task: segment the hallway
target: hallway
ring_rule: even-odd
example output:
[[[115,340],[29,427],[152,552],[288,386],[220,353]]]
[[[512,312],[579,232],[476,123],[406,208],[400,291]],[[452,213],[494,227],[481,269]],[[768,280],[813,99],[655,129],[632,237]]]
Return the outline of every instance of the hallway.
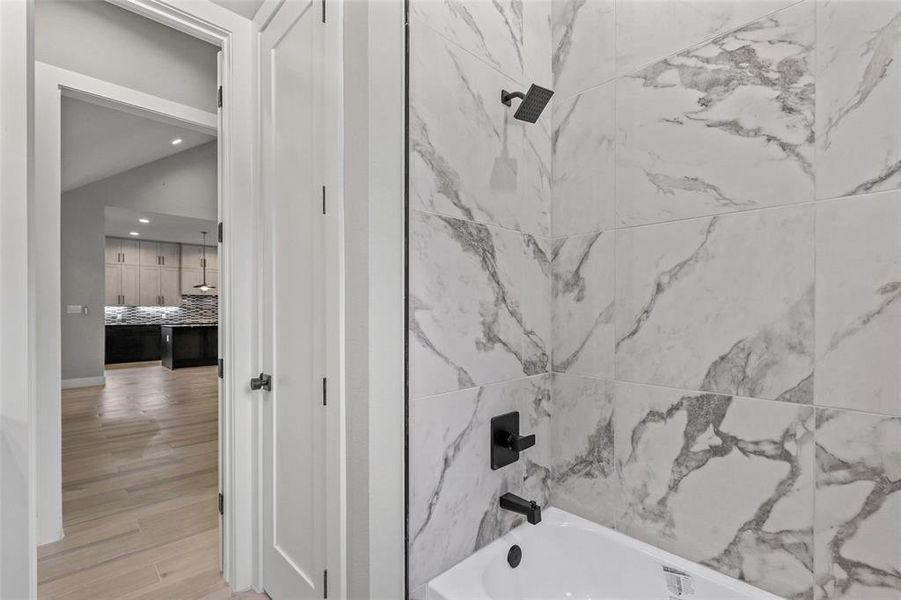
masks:
[[[167,598],[171,600],[248,598],[267,598],[256,594],[232,594],[221,578],[218,565],[219,541],[217,506],[218,473],[217,380],[215,367],[188,368],[171,371],[156,362],[128,364],[106,370],[107,386],[64,390],[62,400],[64,540],[39,547],[39,597],[43,600],[111,599],[128,600]]]

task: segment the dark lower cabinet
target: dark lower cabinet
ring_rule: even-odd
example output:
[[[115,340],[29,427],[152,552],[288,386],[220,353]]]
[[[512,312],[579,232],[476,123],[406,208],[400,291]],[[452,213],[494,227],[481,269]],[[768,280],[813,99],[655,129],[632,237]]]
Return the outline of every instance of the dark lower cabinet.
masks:
[[[159,360],[161,356],[160,331],[160,325],[110,325],[105,327],[105,363],[110,364]]]
[[[172,369],[196,366],[216,365],[218,360],[218,325],[175,325],[171,326],[163,325],[160,332],[161,361],[163,366]]]

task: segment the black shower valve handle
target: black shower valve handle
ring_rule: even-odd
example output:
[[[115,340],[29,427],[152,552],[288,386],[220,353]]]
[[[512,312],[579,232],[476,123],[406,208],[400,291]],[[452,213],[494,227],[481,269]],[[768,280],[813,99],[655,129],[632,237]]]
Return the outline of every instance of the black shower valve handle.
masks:
[[[516,452],[521,452],[535,445],[536,441],[536,435],[532,434],[524,436],[519,436],[508,433],[504,441],[504,445],[509,449]]]

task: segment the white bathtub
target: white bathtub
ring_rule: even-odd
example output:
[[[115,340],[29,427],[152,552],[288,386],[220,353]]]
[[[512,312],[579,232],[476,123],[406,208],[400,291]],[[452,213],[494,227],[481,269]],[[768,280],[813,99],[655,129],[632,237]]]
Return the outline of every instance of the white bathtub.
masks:
[[[431,581],[426,588],[426,600],[747,600],[780,600],[776,596],[724,575],[558,509],[550,508],[544,512],[542,522],[536,526],[523,524]],[[511,568],[506,558],[513,544],[519,545],[523,553],[518,568]]]

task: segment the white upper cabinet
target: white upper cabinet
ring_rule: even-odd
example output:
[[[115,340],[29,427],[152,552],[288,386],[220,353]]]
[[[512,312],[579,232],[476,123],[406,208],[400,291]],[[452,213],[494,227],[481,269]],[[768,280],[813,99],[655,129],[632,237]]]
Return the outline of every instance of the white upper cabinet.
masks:
[[[180,267],[180,245],[176,243],[167,243],[162,242],[158,243],[159,249],[160,265],[164,267],[176,268],[176,269]]]
[[[141,264],[140,259],[140,243],[134,240],[115,238],[106,238],[105,257],[106,264],[120,264],[137,265]]]
[[[180,306],[182,295],[198,295],[213,296],[218,295],[218,247],[150,241],[115,238],[106,238],[105,260],[106,264],[106,302],[108,306]],[[203,280],[204,254],[206,259],[206,282],[213,288],[204,292],[194,286],[199,285]]]
[[[159,247],[159,243],[151,241],[139,241],[140,255],[140,264],[142,267],[159,266],[160,262]]]

